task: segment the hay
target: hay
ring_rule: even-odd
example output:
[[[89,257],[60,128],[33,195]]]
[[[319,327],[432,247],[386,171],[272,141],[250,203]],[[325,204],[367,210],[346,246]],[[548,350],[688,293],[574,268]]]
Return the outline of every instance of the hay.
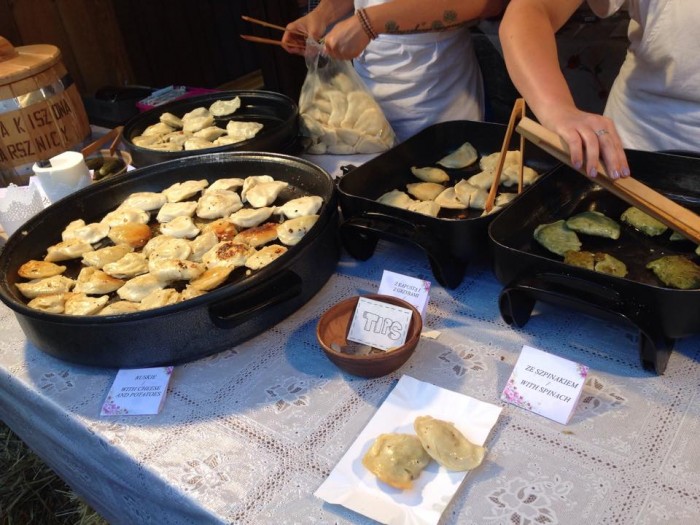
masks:
[[[0,420],[0,525],[29,525],[33,524],[50,525],[104,525],[108,523],[81,501],[74,492]]]

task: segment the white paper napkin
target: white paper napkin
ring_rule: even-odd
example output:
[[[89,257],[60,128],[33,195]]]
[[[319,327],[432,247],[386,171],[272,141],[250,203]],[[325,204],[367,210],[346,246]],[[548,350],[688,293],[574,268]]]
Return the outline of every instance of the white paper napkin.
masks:
[[[383,433],[414,433],[413,424],[416,417],[426,415],[452,422],[472,443],[484,445],[503,408],[403,375],[393,390],[324,482],[315,492],[316,496],[330,503],[339,504],[382,523],[415,525],[436,524],[468,472],[451,472],[432,461],[415,482],[411,490],[395,489],[381,482],[362,465],[362,458],[377,437]]]

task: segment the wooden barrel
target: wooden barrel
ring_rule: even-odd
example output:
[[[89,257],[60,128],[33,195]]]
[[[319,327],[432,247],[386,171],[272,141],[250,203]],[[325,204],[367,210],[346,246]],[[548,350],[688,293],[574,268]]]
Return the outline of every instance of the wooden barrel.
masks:
[[[80,146],[90,135],[90,127],[85,109],[77,88],[62,62],[59,48],[51,45],[31,45],[14,48],[6,39],[0,36],[0,187],[6,186],[11,182],[18,184],[26,184],[32,172],[31,168],[36,161],[45,160],[62,152]]]

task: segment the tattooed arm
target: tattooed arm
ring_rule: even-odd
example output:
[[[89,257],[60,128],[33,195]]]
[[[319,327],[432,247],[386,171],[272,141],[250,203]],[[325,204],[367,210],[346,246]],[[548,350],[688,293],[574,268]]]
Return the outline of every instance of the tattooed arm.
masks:
[[[365,13],[371,31],[378,35],[383,33],[392,34],[437,31],[453,28],[470,21],[497,15],[503,10],[507,0],[393,0],[388,2],[366,8]],[[331,57],[342,59],[351,59],[357,57],[365,48],[370,41],[370,37],[359,16],[351,16],[337,24],[325,37],[326,50]]]

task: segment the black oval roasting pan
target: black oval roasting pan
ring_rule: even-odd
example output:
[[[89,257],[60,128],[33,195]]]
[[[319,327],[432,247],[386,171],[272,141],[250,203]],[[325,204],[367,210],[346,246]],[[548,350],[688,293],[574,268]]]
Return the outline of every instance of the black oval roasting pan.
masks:
[[[55,203],[31,219],[9,239],[0,257],[0,299],[13,310],[28,340],[42,351],[59,358],[86,365],[134,368],[182,363],[227,349],[269,328],[301,307],[323,286],[335,269],[339,256],[339,244],[337,240],[338,211],[334,184],[328,173],[310,162],[282,154],[250,152],[230,152],[189,157],[140,169],[96,183]],[[275,204],[303,195],[320,195],[324,200],[318,221],[299,243],[274,262],[251,275],[239,274],[237,279],[199,297],[168,306],[130,314],[106,316],[73,316],[47,313],[28,308],[15,286],[19,266],[30,259],[43,259],[47,247],[60,241],[62,229],[70,222],[77,219],[94,222],[116,207],[131,193],[143,191],[161,191],[174,183],[192,179],[238,177],[268,174],[290,184]]]
[[[257,151],[295,154],[299,148],[298,139],[298,108],[295,102],[283,94],[261,90],[232,90],[199,95],[167,103],[132,117],[124,126],[123,141],[127,150],[132,156],[134,166],[141,167],[176,159],[197,155],[229,151]],[[137,146],[131,141],[135,137],[141,135],[148,126],[158,123],[161,115],[167,111],[179,117],[199,107],[208,107],[217,100],[230,100],[238,96],[242,102],[240,108],[232,115],[215,118],[215,125],[224,128],[230,120],[259,122],[264,126],[253,138],[233,144],[198,150],[179,151],[173,152],[159,151]]]

